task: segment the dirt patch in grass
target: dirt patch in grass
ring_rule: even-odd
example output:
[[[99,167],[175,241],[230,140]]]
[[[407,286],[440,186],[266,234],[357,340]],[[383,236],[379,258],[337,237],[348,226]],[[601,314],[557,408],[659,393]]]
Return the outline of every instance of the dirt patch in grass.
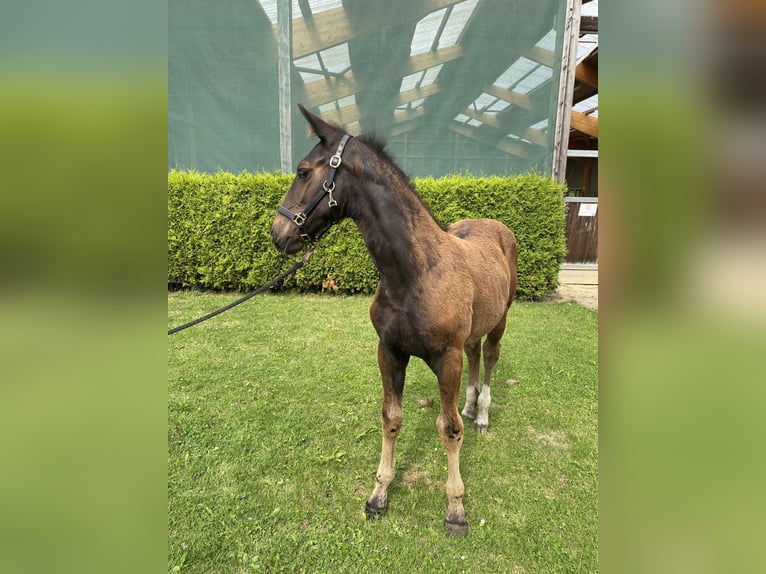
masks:
[[[402,473],[402,481],[408,488],[412,488],[417,482],[422,482],[427,485],[431,485],[431,480],[429,474],[419,465],[414,465]]]
[[[563,302],[574,301],[590,309],[598,310],[598,285],[561,284],[555,292],[543,298],[543,302]]]
[[[538,431],[530,425],[531,426],[527,426],[527,437],[537,444],[548,446],[557,450],[569,450],[570,444],[564,431],[552,431],[544,432]]]

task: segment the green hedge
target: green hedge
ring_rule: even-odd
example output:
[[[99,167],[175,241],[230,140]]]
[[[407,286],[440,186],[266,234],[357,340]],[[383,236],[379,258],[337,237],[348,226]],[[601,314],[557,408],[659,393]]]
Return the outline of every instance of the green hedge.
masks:
[[[277,253],[270,241],[270,229],[276,210],[292,181],[294,175],[242,173],[238,175],[222,172],[212,175],[173,170],[168,175],[168,282],[169,288],[192,288],[247,291],[266,282],[284,270],[298,256],[288,258]],[[414,185],[437,219],[445,226],[463,218],[489,217],[503,221],[515,233],[519,246],[519,298],[537,298],[553,290],[557,285],[558,270],[565,253],[563,195],[565,188],[544,175],[525,175],[514,177],[486,177],[478,178],[458,176],[438,179],[415,179]],[[341,291],[347,293],[373,293],[378,281],[377,274],[354,223],[348,219],[334,228],[323,238],[310,262],[284,283],[284,288],[318,292],[329,275]]]

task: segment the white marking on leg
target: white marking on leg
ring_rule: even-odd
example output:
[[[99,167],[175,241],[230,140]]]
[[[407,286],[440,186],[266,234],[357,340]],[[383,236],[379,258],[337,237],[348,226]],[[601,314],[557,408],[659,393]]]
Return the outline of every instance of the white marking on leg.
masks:
[[[483,427],[489,427],[488,411],[491,403],[491,396],[490,385],[484,384],[481,392],[478,398],[477,405],[478,403],[478,413],[475,420],[475,425]]]
[[[369,499],[370,503],[374,502],[377,509],[384,510],[387,504],[387,490],[394,478],[394,462],[395,440],[384,436],[380,462],[377,470],[375,486],[373,491]]]
[[[476,410],[477,398],[479,393],[477,387],[469,383],[466,390],[466,400],[462,415],[470,419],[474,419],[476,415]]]

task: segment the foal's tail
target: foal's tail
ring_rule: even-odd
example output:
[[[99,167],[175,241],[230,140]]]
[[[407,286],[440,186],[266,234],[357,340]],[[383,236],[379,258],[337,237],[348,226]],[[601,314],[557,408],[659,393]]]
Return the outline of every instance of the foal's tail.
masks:
[[[503,234],[501,241],[501,247],[503,252],[507,259],[510,273],[508,304],[509,308],[513,301],[517,287],[518,282],[517,273],[517,267],[518,251],[516,239],[512,231],[506,228],[508,233]]]

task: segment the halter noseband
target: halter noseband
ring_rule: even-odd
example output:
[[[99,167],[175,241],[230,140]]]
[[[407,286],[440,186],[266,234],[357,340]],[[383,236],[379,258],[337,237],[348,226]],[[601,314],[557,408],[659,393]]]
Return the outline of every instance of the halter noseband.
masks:
[[[332,225],[340,221],[339,212],[336,201],[333,196],[335,185],[334,179],[338,168],[342,162],[342,153],[348,141],[352,136],[348,134],[344,134],[334,155],[330,157],[329,164],[330,168],[328,172],[327,178],[322,185],[322,189],[301,213],[297,214],[282,206],[278,206],[278,213],[282,214],[295,223],[302,239],[307,242],[317,241]],[[305,222],[308,217],[318,205],[326,193],[329,195],[328,207],[329,205],[333,219],[330,225],[322,229],[313,237],[308,232],[305,226]]]

